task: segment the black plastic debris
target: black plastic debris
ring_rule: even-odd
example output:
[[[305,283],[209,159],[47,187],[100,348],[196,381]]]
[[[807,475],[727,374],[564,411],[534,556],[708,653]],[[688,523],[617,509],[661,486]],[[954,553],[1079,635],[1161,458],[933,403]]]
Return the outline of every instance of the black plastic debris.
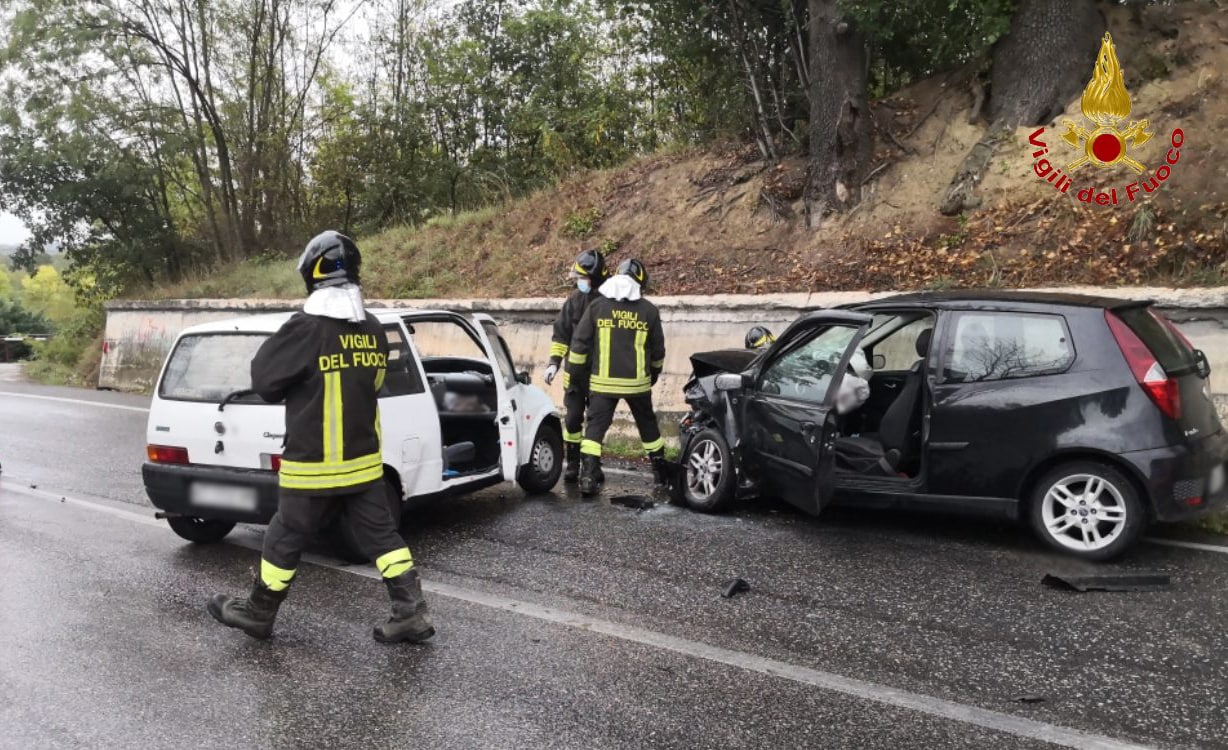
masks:
[[[1155,591],[1166,587],[1171,583],[1169,575],[1154,573],[1115,573],[1086,575],[1049,573],[1044,576],[1042,583],[1053,587],[1083,592],[1094,591]]]
[[[750,586],[748,582],[740,578],[734,578],[726,582],[722,595],[723,598],[731,598],[739,593],[750,591]]]
[[[1044,696],[1037,694],[1026,694],[1017,696],[1012,699],[1016,702],[1027,703],[1042,703],[1047,700]]]
[[[653,508],[656,504],[650,496],[639,494],[625,494],[610,497],[611,503],[641,511]]]

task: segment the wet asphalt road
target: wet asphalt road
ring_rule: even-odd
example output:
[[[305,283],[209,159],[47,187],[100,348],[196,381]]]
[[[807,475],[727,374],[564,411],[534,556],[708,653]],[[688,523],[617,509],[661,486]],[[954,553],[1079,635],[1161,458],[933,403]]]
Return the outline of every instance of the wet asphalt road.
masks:
[[[1047,726],[1069,746],[1090,747],[1105,739],[1156,747],[1228,747],[1227,554],[1146,544],[1109,569],[1167,572],[1173,585],[1159,592],[1073,594],[1040,585],[1046,571],[1080,569],[1010,525],[837,509],[815,520],[768,501],[713,518],[662,505],[642,513],[560,492],[530,499],[510,485],[420,509],[404,530],[427,584],[439,635],[427,646],[383,646],[370,639],[370,627],[387,609],[379,582],[324,559],[303,567],[270,642],[260,643],[213,623],[203,609],[210,593],[243,591],[260,542],[259,527],[237,529],[222,546],[187,545],[153,518],[140,486],[144,416],[146,398],[17,384],[1,376],[0,397],[0,748],[156,747],[729,748],[1017,748],[1054,746],[1031,738]],[[732,575],[749,580],[752,591],[727,600],[718,594]],[[642,486],[643,479],[618,477],[612,490]],[[30,398],[82,399],[110,406]]]

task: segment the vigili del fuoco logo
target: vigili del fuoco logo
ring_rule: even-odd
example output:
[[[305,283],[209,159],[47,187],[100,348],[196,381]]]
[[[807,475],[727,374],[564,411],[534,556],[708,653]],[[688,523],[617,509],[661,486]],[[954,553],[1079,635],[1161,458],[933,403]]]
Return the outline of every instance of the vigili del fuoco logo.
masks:
[[[1158,190],[1171,175],[1173,167],[1179,160],[1185,133],[1179,128],[1173,129],[1164,161],[1150,175],[1124,185],[1099,188],[1094,185],[1094,171],[1083,169],[1088,165],[1104,170],[1122,163],[1139,175],[1147,173],[1149,167],[1133,154],[1153,137],[1146,119],[1126,122],[1132,107],[1111,35],[1106,31],[1090,80],[1082,94],[1081,105],[1082,114],[1091,124],[1085,128],[1068,117],[1063,120],[1065,130],[1053,152],[1042,138],[1047,130],[1043,127],[1030,134],[1028,141],[1036,150],[1032,153],[1035,174],[1063,194],[1068,194],[1076,180],[1090,185],[1074,190],[1074,196],[1080,202],[1107,205],[1130,202]],[[1058,166],[1058,162],[1067,160],[1064,166]]]

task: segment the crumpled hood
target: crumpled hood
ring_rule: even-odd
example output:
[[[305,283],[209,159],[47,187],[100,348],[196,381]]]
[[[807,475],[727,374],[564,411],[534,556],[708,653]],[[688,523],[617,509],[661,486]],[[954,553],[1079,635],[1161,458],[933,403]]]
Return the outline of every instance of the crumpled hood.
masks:
[[[605,297],[617,300],[628,300],[633,301],[638,300],[642,297],[640,285],[632,278],[624,273],[612,277],[599,287],[599,292]]]

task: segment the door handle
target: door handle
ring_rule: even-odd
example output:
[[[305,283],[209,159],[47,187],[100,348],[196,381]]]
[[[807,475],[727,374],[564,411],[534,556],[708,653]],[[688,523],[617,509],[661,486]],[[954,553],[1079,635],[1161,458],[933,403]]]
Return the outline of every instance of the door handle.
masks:
[[[800,424],[800,428],[802,433],[806,435],[810,434],[817,428],[817,424],[809,421],[805,421]]]
[[[501,417],[500,416],[500,420],[501,424],[507,425],[510,421],[510,417],[505,415]]]

